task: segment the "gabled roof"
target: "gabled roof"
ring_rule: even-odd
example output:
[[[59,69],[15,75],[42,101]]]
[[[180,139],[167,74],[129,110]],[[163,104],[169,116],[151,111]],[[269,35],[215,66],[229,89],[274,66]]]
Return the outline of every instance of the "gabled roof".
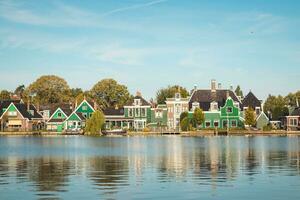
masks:
[[[141,106],[151,106],[151,104],[142,97],[140,96],[135,96],[133,99],[128,102],[125,106],[133,106],[134,104],[134,99],[140,99],[141,103]]]
[[[117,109],[113,108],[107,108],[103,110],[104,115],[107,116],[123,116],[124,114],[124,109],[122,108]]]
[[[0,117],[3,113],[3,109],[4,109],[8,108],[11,103],[21,103],[24,101],[20,100],[11,99],[9,100],[0,100]]]
[[[95,103],[87,101],[85,98],[75,109],[75,112],[77,112],[77,110],[81,107],[83,103],[87,103],[88,106],[94,111],[95,111],[94,107],[92,105],[96,104]]]
[[[48,110],[50,111],[50,116],[53,115],[54,112],[59,108],[61,108],[66,115],[67,115],[71,114],[73,110],[71,110],[75,107],[71,104],[69,103],[57,103],[55,104],[41,105],[39,110],[41,111]]]
[[[29,107],[29,109],[33,111],[33,114],[29,113],[27,109],[27,105],[23,103],[17,103],[11,102],[9,106],[7,108],[11,105],[13,105],[23,117],[24,118],[26,118],[30,120],[33,119],[42,119],[42,117],[37,111],[34,105],[31,104]],[[1,118],[2,116],[6,111],[3,114],[2,112]]]
[[[213,92],[212,90],[208,89],[199,89],[194,91],[189,101],[189,109],[193,108],[192,107],[192,103],[195,102],[199,102],[200,106],[200,108],[204,111],[209,111],[210,107],[210,103],[214,101],[218,103],[218,106],[219,108],[224,106],[227,98],[227,93],[235,102],[239,102],[241,104],[240,100],[239,99],[233,91],[224,89],[218,89]]]
[[[261,107],[261,101],[250,91],[242,101],[242,108],[246,107],[250,107],[254,109],[257,107]]]

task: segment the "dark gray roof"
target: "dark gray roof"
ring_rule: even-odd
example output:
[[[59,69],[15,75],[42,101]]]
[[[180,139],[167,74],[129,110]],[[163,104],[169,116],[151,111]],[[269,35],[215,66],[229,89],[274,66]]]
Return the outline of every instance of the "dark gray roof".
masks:
[[[141,106],[151,106],[151,104],[144,99],[144,98],[140,96],[136,96],[125,105],[127,106],[132,106],[134,103],[134,99],[140,99],[141,103]]]
[[[261,107],[261,101],[250,91],[242,101],[242,108],[246,107],[250,107],[254,109],[257,107]]]
[[[116,116],[120,115],[118,116],[123,116],[124,114],[124,109],[122,108],[118,109],[112,108],[107,108],[103,110],[104,115],[107,116]]]
[[[213,93],[211,89],[201,90],[200,89],[195,91],[194,91],[190,99],[189,104],[189,109],[193,108],[192,107],[192,103],[194,102],[198,102],[200,104],[200,108],[204,111],[209,111],[210,107],[210,103],[214,101],[217,102],[218,102],[218,106],[219,108],[224,106],[227,98],[227,94],[235,101],[241,103],[240,101],[233,91],[224,89],[218,89],[214,92]]]
[[[300,116],[300,107],[296,108],[295,109],[291,114],[291,116]]]
[[[33,110],[33,115],[27,111],[27,105],[23,103],[14,103],[14,104],[18,110],[22,115],[25,118],[31,119],[36,118],[42,119],[42,117],[37,111],[35,107],[34,105],[33,107],[32,103],[29,108],[31,110]]]

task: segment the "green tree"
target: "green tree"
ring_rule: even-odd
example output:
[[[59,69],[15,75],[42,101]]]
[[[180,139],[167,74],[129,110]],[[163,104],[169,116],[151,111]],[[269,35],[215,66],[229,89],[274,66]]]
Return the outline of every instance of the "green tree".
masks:
[[[25,92],[27,99],[29,98],[30,94],[34,94],[36,95],[34,100],[37,101],[42,104],[55,103],[59,103],[64,102],[70,99],[70,89],[67,83],[64,79],[54,75],[46,75],[40,77],[26,88]]]
[[[239,84],[235,90],[236,95],[239,96],[243,98],[243,92],[240,87]]]
[[[0,100],[4,100],[12,98],[11,97],[11,93],[10,92],[6,90],[2,90],[0,93]]]
[[[204,113],[203,113],[202,109],[198,108],[197,108],[194,110],[193,117],[195,119],[196,125],[197,126],[201,125],[204,121],[205,119]]]
[[[186,98],[189,94],[190,93],[186,90],[187,89],[181,86],[175,85],[173,86],[168,86],[167,88],[163,88],[157,91],[156,96],[156,100],[158,104],[164,104],[167,98],[171,98],[175,96],[175,92],[176,93],[180,91],[181,96],[184,98]]]
[[[86,127],[85,130],[86,134],[92,135],[96,135],[101,134],[101,130],[105,122],[105,117],[102,111],[98,110],[97,110],[92,114],[91,118],[88,119],[86,123]]]
[[[286,98],[282,97],[281,95],[277,96],[269,95],[266,101],[265,100],[264,108],[264,112],[267,113],[271,113],[271,119],[274,120],[278,120],[280,117],[285,116],[288,114],[288,110],[285,106],[289,104],[289,102],[287,102]]]
[[[25,85],[20,85],[15,89],[14,94],[18,95],[21,99],[22,98],[25,90]]]
[[[119,84],[118,82],[112,79],[103,79],[94,85],[90,92],[91,96],[97,101],[98,105],[102,108],[113,107],[117,107],[115,106],[121,107],[127,102],[130,100],[131,96],[128,91],[127,87],[124,85]]]
[[[180,126],[182,131],[188,131],[190,127],[190,121],[188,117],[185,117],[185,119],[184,117],[180,123]]]
[[[255,117],[255,113],[253,109],[251,107],[247,109],[246,108],[245,115],[245,124],[251,126],[251,127],[255,125],[256,123]]]
[[[183,111],[180,115],[180,123],[184,118],[188,117],[188,112],[186,110],[184,113]]]

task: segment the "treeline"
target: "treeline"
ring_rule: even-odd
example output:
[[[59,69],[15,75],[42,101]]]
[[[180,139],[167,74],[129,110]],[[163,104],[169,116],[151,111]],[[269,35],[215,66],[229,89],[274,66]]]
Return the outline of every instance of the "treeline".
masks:
[[[0,100],[10,99],[14,96],[17,98],[22,98],[26,102],[29,100],[34,103],[41,105],[44,105],[58,103],[73,102],[77,101],[79,103],[85,98],[88,100],[95,100],[101,108],[116,107],[121,107],[134,97],[128,90],[127,86],[119,83],[113,79],[104,79],[99,81],[89,90],[85,91],[80,88],[71,88],[66,80],[58,76],[52,75],[46,75],[40,77],[32,83],[27,86],[23,85],[18,86],[14,91],[2,90],[0,93]],[[174,96],[176,92],[180,91],[181,95],[185,97],[189,95],[189,93],[186,88],[176,85],[159,89],[156,94],[156,100],[151,99],[151,103],[156,103],[160,104],[165,102],[166,98],[170,98]]]

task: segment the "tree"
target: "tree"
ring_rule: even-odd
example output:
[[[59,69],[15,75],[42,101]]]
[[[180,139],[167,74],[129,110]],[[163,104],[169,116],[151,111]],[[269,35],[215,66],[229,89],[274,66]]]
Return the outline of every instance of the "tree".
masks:
[[[235,90],[236,95],[239,96],[243,98],[243,92],[240,87],[239,84]]]
[[[6,90],[2,90],[0,93],[0,100],[4,100],[12,98],[11,97],[11,93],[10,92]]]
[[[185,119],[184,117],[180,123],[180,126],[182,131],[188,131],[190,127],[190,121],[188,117],[185,117]]]
[[[116,106],[121,107],[127,102],[130,100],[131,96],[128,91],[127,87],[124,85],[118,84],[118,82],[112,79],[103,79],[94,85],[90,92],[91,96],[96,100],[98,104],[101,108],[116,107]]]
[[[167,98],[171,98],[175,96],[175,92],[176,93],[180,91],[181,96],[184,98],[186,98],[189,94],[189,92],[184,87],[177,85],[173,85],[175,86],[168,86],[167,88],[163,88],[157,91],[156,96],[156,100],[158,104],[164,104]]]
[[[25,90],[25,85],[20,85],[15,89],[14,94],[18,95],[21,99],[22,98]]]
[[[265,100],[264,108],[264,112],[267,113],[271,113],[271,119],[274,120],[279,120],[279,118],[284,116],[288,115],[288,110],[286,107],[287,104],[288,106],[288,101],[287,103],[286,98],[284,98],[280,95],[276,97],[277,96],[269,95],[266,101]]]
[[[204,122],[205,118],[204,114],[202,110],[203,109],[197,108],[194,110],[193,117],[195,120],[197,126],[202,124]]]
[[[73,99],[75,99],[80,95],[84,93],[82,89],[80,88],[73,88],[71,89],[70,90],[70,97]]]
[[[247,109],[246,108],[245,115],[245,124],[251,126],[251,127],[255,125],[256,123],[255,117],[255,113],[253,109],[251,107]]]
[[[35,82],[34,82],[27,87],[25,91],[27,97],[28,99],[30,95],[34,93],[36,95],[35,98],[38,102],[43,104],[54,103],[59,103],[64,102],[70,99],[70,89],[67,83],[64,79],[54,75],[47,75],[39,77]]]
[[[180,115],[180,123],[184,118],[188,117],[188,112],[186,110],[184,113],[183,111]]]
[[[90,135],[92,135],[101,134],[101,130],[105,122],[105,117],[102,111],[98,110],[97,109],[87,121],[86,124],[85,132]]]

